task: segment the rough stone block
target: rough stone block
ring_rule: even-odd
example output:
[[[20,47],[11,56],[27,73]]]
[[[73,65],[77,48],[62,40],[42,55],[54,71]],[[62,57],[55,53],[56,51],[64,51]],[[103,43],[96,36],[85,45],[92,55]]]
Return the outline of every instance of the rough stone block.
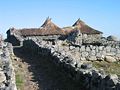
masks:
[[[108,53],[105,54],[108,56],[113,56],[117,54],[113,52],[112,52]]]
[[[90,47],[91,51],[93,47],[91,44]]]
[[[110,74],[112,75],[107,75],[105,78],[107,86],[110,87],[115,86],[117,84],[118,80],[118,76],[115,74]]]
[[[81,46],[80,51],[85,51],[85,46]]]
[[[111,48],[111,52],[116,52],[117,51],[116,48]]]
[[[98,46],[96,46],[96,53],[100,52],[99,51]]]
[[[0,83],[3,83],[6,79],[6,77],[3,71],[0,71]]]
[[[111,46],[107,46],[106,48],[106,52],[110,52],[111,48]]]
[[[94,50],[93,49],[90,53],[90,55],[95,56],[96,55],[96,51]]]
[[[95,50],[96,48],[96,46],[94,46],[93,45],[92,50]]]
[[[92,68],[92,64],[88,63],[84,63],[86,64],[82,64],[81,67],[83,69],[88,69]]]
[[[98,48],[101,52],[103,50],[104,46],[99,46],[99,48]]]
[[[116,57],[120,58],[120,54],[116,54]]]
[[[86,61],[86,58],[81,57],[80,60],[85,61]]]
[[[105,61],[112,63],[112,62],[116,62],[116,59],[114,57],[110,56],[105,56]]]
[[[82,57],[87,57],[89,55],[88,52],[82,52]]]
[[[74,46],[70,46],[69,49],[71,50],[75,48]]]
[[[90,61],[94,61],[97,60],[96,56],[91,56],[87,59]]]
[[[120,49],[117,49],[117,53],[120,54]]]
[[[86,51],[90,52],[90,47],[87,46],[86,49]]]

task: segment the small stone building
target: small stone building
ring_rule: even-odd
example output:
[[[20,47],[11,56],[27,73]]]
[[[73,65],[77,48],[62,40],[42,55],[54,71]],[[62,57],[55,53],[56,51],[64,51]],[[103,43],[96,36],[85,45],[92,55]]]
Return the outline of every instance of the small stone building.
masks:
[[[68,35],[68,39],[71,35],[71,31],[72,33],[75,32],[76,34],[76,29],[79,33],[79,35],[77,35],[77,39],[79,40],[83,40],[80,42],[84,43],[88,43],[86,44],[91,43],[93,43],[98,42],[101,38],[103,33],[100,31],[96,30],[89,26],[84,22],[82,20],[78,19],[73,25],[69,27],[65,27],[63,28]]]
[[[67,40],[73,43],[74,44],[80,45],[84,43],[93,43],[99,41],[99,40],[102,36],[102,32],[99,31],[92,28],[86,24],[81,20],[79,19],[70,27],[61,28],[54,24],[49,17],[48,17],[40,28],[26,28],[20,29],[10,28],[7,32],[7,41],[13,44],[13,46],[20,46],[23,41],[25,40],[32,39],[36,40],[36,39],[40,41],[43,40],[48,42],[52,42],[52,44],[55,44],[59,39],[63,40]]]
[[[51,41],[54,45],[55,43],[56,39],[57,40],[62,36],[60,35],[65,35],[64,31],[52,22],[50,18],[48,17],[41,27],[39,28],[26,28],[20,29],[10,28],[7,32],[7,40],[13,44],[14,46],[19,45],[20,45],[20,43],[24,40],[31,39],[35,39],[42,40]]]

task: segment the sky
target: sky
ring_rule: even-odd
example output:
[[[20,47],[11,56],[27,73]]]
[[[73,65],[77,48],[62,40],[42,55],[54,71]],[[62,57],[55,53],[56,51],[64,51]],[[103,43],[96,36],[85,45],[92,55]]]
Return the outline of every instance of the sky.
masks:
[[[60,27],[70,26],[74,24],[75,21],[79,18],[85,22],[85,23],[94,28],[97,30],[101,31],[105,34],[102,35],[106,36],[113,35],[118,37],[119,39],[120,37],[120,0],[0,0],[0,32],[4,37],[5,39],[6,35],[6,32],[9,28],[14,27],[19,29],[20,28],[35,28],[40,27],[48,16],[51,18],[52,18],[52,22],[53,22]]]

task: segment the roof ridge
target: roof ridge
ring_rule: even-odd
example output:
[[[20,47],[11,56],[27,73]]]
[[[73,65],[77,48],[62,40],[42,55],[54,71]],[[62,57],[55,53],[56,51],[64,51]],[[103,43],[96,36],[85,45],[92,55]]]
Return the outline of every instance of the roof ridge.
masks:
[[[51,21],[51,17],[50,19],[48,16],[44,22],[41,27],[45,27],[47,24],[52,23]]]
[[[86,25],[84,21],[82,21],[79,17],[78,19],[72,26],[84,25]]]

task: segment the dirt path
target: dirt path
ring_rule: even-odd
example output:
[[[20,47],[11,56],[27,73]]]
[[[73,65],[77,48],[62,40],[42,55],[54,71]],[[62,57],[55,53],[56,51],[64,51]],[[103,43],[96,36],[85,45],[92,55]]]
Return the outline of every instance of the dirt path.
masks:
[[[16,70],[19,70],[22,74],[23,72],[24,83],[23,88],[22,86],[23,90],[80,90],[79,86],[75,84],[72,80],[69,79],[71,78],[65,77],[68,75],[65,73],[57,67],[53,66],[55,65],[49,61],[47,57],[44,57],[33,55],[30,53],[26,52],[22,52],[18,49],[19,50],[14,50],[15,56],[19,59],[15,60],[14,59],[14,63],[16,67]]]
[[[39,90],[39,87],[37,86],[39,86],[36,81],[35,83],[33,80],[33,73],[28,71],[30,70],[29,69],[30,65],[28,63],[24,62],[23,63],[23,59],[15,56],[15,58],[13,62],[14,64],[16,75],[16,76],[18,80],[17,81],[18,85],[17,83],[18,88],[17,86],[18,90]]]

